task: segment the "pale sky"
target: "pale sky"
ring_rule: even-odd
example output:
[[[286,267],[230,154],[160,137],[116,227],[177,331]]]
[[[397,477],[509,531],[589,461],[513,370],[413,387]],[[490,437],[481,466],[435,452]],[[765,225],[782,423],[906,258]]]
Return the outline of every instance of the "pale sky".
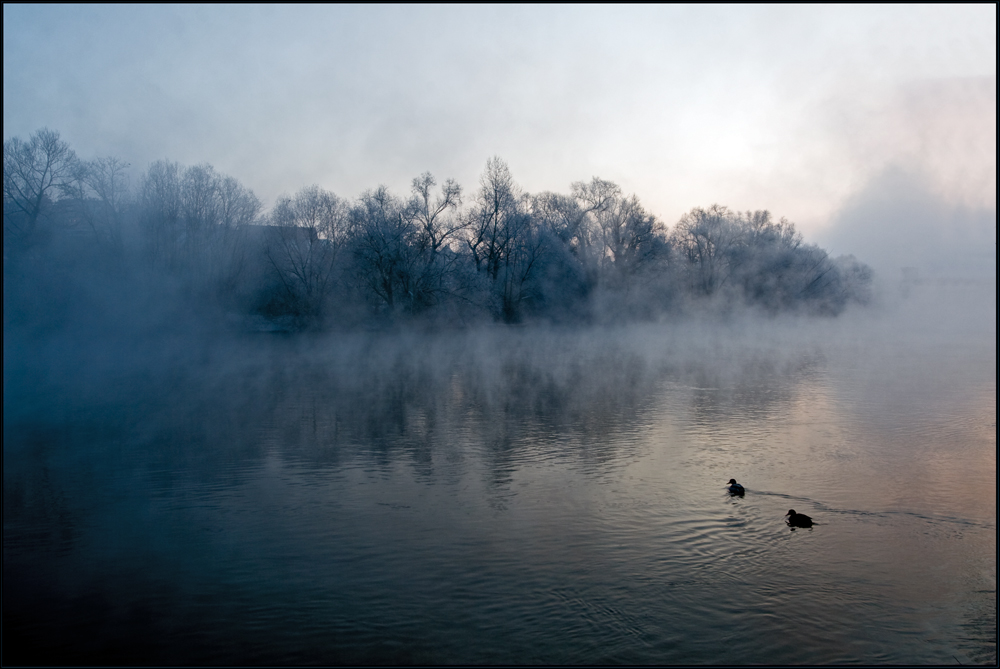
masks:
[[[425,171],[457,179],[470,196],[487,159],[496,154],[507,161],[517,182],[529,192],[569,191],[571,182],[598,176],[616,181],[671,227],[690,208],[718,203],[737,209],[768,209],[795,222],[808,238],[861,257],[916,222],[903,212],[873,215],[903,196],[919,200],[907,210],[946,212],[920,225],[938,225],[943,216],[974,236],[996,262],[996,6],[626,6],[94,6],[4,5],[4,138],[27,135],[42,126],[58,130],[83,158],[116,154],[141,170],[162,157],[188,165],[207,162],[251,187],[269,206],[278,195],[315,183],[348,198],[380,184],[406,196],[410,179]],[[881,242],[869,234],[885,220]]]

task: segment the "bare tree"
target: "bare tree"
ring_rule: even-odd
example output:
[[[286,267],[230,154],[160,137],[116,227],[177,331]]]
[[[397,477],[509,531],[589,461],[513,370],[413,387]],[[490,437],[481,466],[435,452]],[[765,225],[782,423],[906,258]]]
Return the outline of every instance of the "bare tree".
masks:
[[[635,195],[624,196],[619,186],[609,181],[594,177],[590,183],[577,182],[572,185],[573,197],[579,202],[585,218],[582,226],[599,247],[597,255],[605,277],[611,279],[615,286],[627,290],[634,278],[655,261],[666,257],[665,226],[643,208]]]
[[[3,143],[3,201],[5,237],[11,235],[25,241],[35,233],[38,221],[45,207],[78,176],[78,160],[75,153],[65,141],[61,140],[58,132],[44,128],[35,132],[27,142],[16,136]]]
[[[72,179],[60,188],[70,216],[70,224],[84,223],[99,244],[120,254],[123,250],[123,222],[130,200],[129,180],[127,175],[128,163],[116,157],[106,157],[88,161],[77,161]]]
[[[122,248],[122,229],[123,221],[131,196],[127,172],[130,164],[116,157],[104,157],[87,162],[84,179],[100,205],[100,214],[90,224],[96,236],[117,250]]]
[[[595,176],[590,183],[582,182],[574,182],[571,187],[573,197],[580,202],[585,213],[599,215],[610,210],[618,199],[622,197],[621,188],[613,182],[601,179]]]
[[[179,259],[183,234],[181,222],[182,201],[181,196],[181,170],[178,163],[161,160],[151,164],[140,181],[138,197],[139,207],[138,220],[148,252],[154,262],[162,263],[169,267],[175,266]]]
[[[403,308],[413,312],[427,306],[430,301],[420,256],[419,239],[420,231],[411,219],[405,215],[405,205],[384,187],[363,193],[352,212],[354,258],[358,279],[366,287],[376,303],[390,311]]]
[[[593,256],[595,237],[587,219],[588,210],[582,208],[574,197],[550,192],[544,192],[531,198],[531,212],[538,225],[546,228],[567,247],[570,253],[577,257],[580,263],[589,269],[596,260]]]
[[[485,272],[491,280],[496,281],[517,236],[524,224],[521,208],[522,194],[512,177],[506,163],[497,156],[487,160],[486,168],[480,179],[480,187],[475,208],[470,214],[465,241],[478,270]]]
[[[181,216],[184,221],[188,239],[194,242],[203,232],[208,230],[219,222],[219,201],[217,187],[220,178],[211,165],[201,164],[183,170],[181,181]]]
[[[535,278],[544,260],[547,238],[533,221],[531,215],[526,211],[520,211],[509,219],[506,226],[509,234],[496,282],[499,291],[501,315],[505,322],[518,322],[521,318],[523,302],[536,300],[539,296],[532,290]]]
[[[677,247],[684,255],[688,263],[691,280],[691,288],[705,295],[711,295],[727,283],[732,269],[731,263],[733,248],[741,242],[741,231],[731,211],[723,206],[713,205],[707,209],[696,208],[683,216],[675,227],[672,237]]]
[[[724,207],[714,205],[708,209],[695,209],[683,217],[674,230],[674,242],[686,257],[691,289],[697,294],[710,295],[725,291],[730,300],[740,298],[746,303],[771,311],[805,309],[822,313],[838,313],[851,299],[863,303],[867,298],[871,275],[870,268],[850,258],[835,260],[817,246],[804,244],[794,225],[783,218],[776,222],[768,211],[732,212]]]
[[[346,241],[349,222],[349,211],[345,202],[333,193],[314,185],[302,189],[293,197],[284,197],[279,200],[268,218],[269,227],[264,228],[264,254],[282,289],[282,294],[277,304],[273,302],[267,307],[277,315],[291,315],[303,320],[302,326],[318,325],[323,321],[325,304],[335,285],[338,256]]]
[[[617,200],[613,208],[601,217],[601,226],[602,238],[606,252],[604,257],[615,269],[619,278],[625,280],[635,276],[662,255],[665,228],[656,218],[644,210],[636,195]]]
[[[531,288],[542,263],[547,235],[542,233],[532,216],[530,197],[523,193],[514,181],[507,164],[497,156],[487,160],[486,167],[481,177],[475,205],[469,215],[465,241],[476,269],[484,275],[491,284],[494,314],[508,322],[520,320],[523,303],[536,297]]]
[[[237,228],[254,224],[260,215],[263,208],[262,203],[250,189],[245,187],[236,178],[229,176],[221,176],[215,183],[216,197],[218,201],[217,208],[217,223],[226,228]]]
[[[599,264],[595,249],[594,237],[585,213],[576,199],[570,196],[549,192],[544,192],[531,198],[531,215],[535,233],[542,242],[542,256],[536,263],[531,289],[532,311],[560,321],[586,320],[592,315],[589,302],[592,291],[598,284]]]
[[[211,165],[203,164],[183,169],[176,163],[157,161],[151,165],[142,179],[139,190],[140,220],[154,257],[173,267],[185,266],[191,269],[198,267],[214,274],[240,272],[245,258],[241,229],[255,222],[262,208],[259,198],[232,177],[219,174]]]
[[[240,296],[251,261],[248,231],[259,216],[262,207],[258,198],[234,178],[217,173],[211,165],[205,164],[184,168],[169,161],[157,161],[151,165],[141,179],[136,200],[136,221],[150,261],[172,272],[199,301],[220,303],[231,309],[245,300]]]
[[[433,199],[431,190],[437,182],[429,171],[413,179],[411,188],[413,196],[409,204],[407,213],[421,231],[421,244],[428,249],[433,258],[443,246],[449,244],[469,223],[454,215],[458,208],[462,204],[461,187],[452,179],[446,180],[441,189],[440,195]]]

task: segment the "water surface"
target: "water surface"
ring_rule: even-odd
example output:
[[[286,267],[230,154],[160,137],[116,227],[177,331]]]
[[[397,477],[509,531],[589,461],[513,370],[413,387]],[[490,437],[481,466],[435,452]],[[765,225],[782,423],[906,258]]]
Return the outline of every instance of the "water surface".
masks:
[[[318,338],[246,337],[226,341],[150,340],[109,351],[84,338],[68,336],[4,344],[4,663],[252,664],[411,663],[896,663],[996,663],[996,299],[961,286],[930,287],[898,305],[836,319],[732,320],[579,331],[533,328],[452,333],[342,335]],[[790,529],[782,521],[789,507],[816,519],[814,529]],[[725,493],[730,476],[748,486],[744,498]]]

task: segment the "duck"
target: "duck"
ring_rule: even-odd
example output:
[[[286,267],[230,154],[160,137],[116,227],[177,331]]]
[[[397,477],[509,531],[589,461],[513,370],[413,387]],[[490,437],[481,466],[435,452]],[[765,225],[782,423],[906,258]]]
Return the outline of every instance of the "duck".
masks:
[[[745,488],[741,484],[737,483],[735,479],[730,479],[728,483],[729,487],[728,488],[729,493],[735,495],[739,495],[741,496],[745,494]]]
[[[786,514],[787,518],[787,522],[789,526],[794,527],[808,528],[813,526],[813,519],[807,515],[797,513],[792,509]]]

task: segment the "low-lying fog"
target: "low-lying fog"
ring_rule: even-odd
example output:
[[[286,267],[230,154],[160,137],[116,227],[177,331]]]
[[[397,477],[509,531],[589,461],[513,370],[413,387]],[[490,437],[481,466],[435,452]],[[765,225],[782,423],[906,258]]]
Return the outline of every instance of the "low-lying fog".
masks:
[[[610,326],[486,325],[458,330],[337,333],[165,332],[102,340],[68,329],[7,331],[4,342],[4,525],[5,659],[18,662],[119,661],[128,663],[483,662],[986,662],[995,661],[995,286],[991,283],[909,282],[884,297],[880,306],[850,309],[837,318],[714,314],[667,322]],[[781,520],[790,507],[814,517],[816,527],[790,531]],[[748,488],[745,497],[728,497],[724,483],[733,476]]]
[[[996,6],[714,7],[477,7],[8,5],[4,4],[3,311],[3,661],[4,665],[605,664],[645,665],[996,664]]]

